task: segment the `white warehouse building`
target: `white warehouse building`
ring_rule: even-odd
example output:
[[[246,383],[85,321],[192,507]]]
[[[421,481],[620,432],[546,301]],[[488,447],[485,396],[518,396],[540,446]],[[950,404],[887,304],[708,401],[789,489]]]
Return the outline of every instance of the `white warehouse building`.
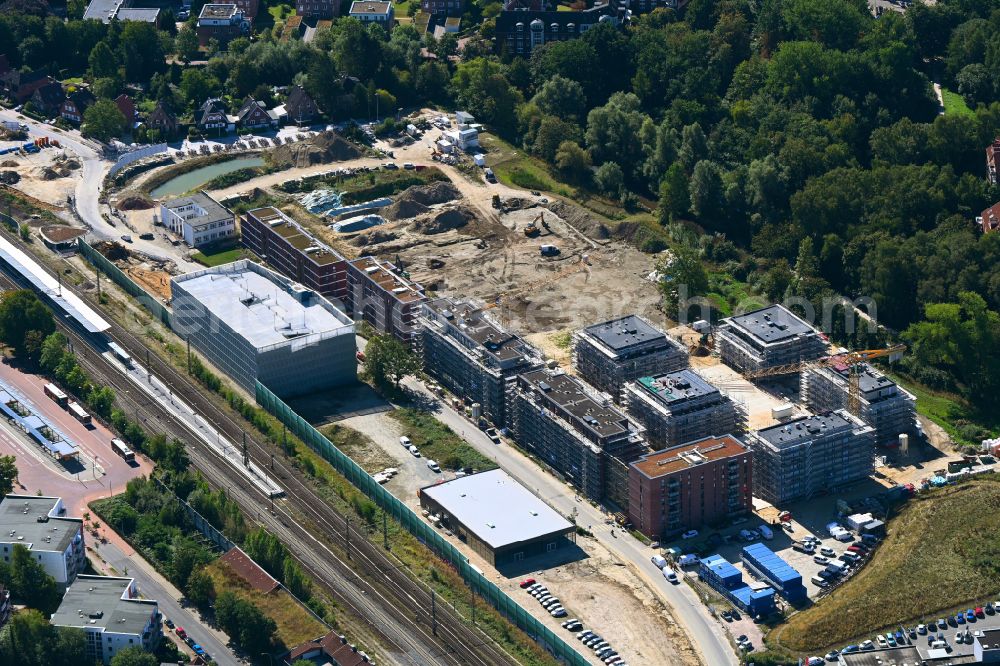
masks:
[[[252,395],[258,380],[279,397],[288,397],[322,390],[355,382],[357,369],[354,322],[321,295],[253,262],[241,261],[176,277],[172,280],[173,309],[172,329]]]
[[[64,517],[65,509],[61,498],[30,495],[8,495],[0,501],[0,551],[3,557],[3,562],[9,564],[15,545],[21,545],[28,549],[33,559],[39,563],[61,588],[66,588],[86,566],[82,519]]]

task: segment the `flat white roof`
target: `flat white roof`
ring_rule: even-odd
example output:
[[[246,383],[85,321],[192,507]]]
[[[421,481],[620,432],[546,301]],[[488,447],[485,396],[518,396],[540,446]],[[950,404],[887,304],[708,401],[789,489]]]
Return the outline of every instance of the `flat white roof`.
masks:
[[[222,321],[258,349],[287,343],[310,344],[334,334],[353,333],[353,321],[320,295],[252,262],[243,260],[229,264],[184,275],[173,279],[173,283],[189,294],[217,318]]]
[[[68,289],[61,289],[58,281],[33,259],[4,238],[0,237],[0,258],[14,269],[36,289],[42,293],[78,322],[90,333],[104,332],[110,329],[110,324],[100,316],[86,303]]]
[[[573,525],[500,468],[463,477],[421,489],[430,498],[484,542],[494,549],[573,529]]]

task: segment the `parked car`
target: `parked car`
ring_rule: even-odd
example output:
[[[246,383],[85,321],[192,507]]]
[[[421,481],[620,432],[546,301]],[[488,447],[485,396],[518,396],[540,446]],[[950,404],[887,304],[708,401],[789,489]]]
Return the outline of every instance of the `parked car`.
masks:
[[[916,632],[921,635],[923,635],[927,634],[927,629],[926,625],[922,624],[918,624],[916,628]]]
[[[955,618],[954,618],[956,623],[960,625],[964,625],[966,622],[965,616],[964,614],[960,612],[960,613],[956,614]]]
[[[870,651],[875,649],[875,644],[870,640],[863,640],[859,645],[859,649],[862,651]]]
[[[823,657],[828,661],[835,662],[838,660],[840,652],[836,650],[833,650],[829,652]]]
[[[419,450],[416,446],[412,445],[408,446],[408,451],[415,457],[419,458],[420,454]]]
[[[564,617],[567,615],[567,611],[561,606],[557,607],[557,608],[550,610],[550,614],[554,617],[558,618],[559,617]]]
[[[411,445],[412,447],[412,442],[409,438],[405,436],[401,436],[399,439],[400,443],[403,447],[408,449]]]
[[[861,651],[861,649],[859,645],[852,644],[845,647],[841,650],[841,654],[850,654]]]
[[[174,631],[178,637],[182,638],[182,639],[186,637],[186,631],[183,627],[179,626],[177,626]]]
[[[406,170],[411,170],[415,169],[415,165],[412,163],[408,162],[403,164],[403,168]]]
[[[583,626],[581,621],[575,618],[573,619],[567,620],[562,623],[563,627],[570,631],[579,631]]]
[[[664,578],[669,582],[675,584],[679,584],[679,580],[676,573],[670,570],[666,569],[662,571]]]
[[[835,557],[836,553],[831,547],[827,546],[822,546],[819,550],[822,555],[829,557]]]
[[[825,556],[821,555],[814,555],[813,559],[815,563],[825,565],[829,563],[829,558]]]
[[[662,569],[667,566],[667,560],[660,555],[654,555],[650,557],[651,561],[657,568]]]
[[[167,618],[164,618],[164,624],[169,628],[174,628],[174,623],[171,619]]]
[[[942,618],[937,621],[937,625],[938,629],[947,629],[948,625],[949,624],[947,620],[943,618]]]
[[[885,637],[881,634],[876,637],[878,643],[881,648],[886,649],[889,647],[888,643]]]
[[[432,471],[436,473],[440,473],[441,469],[436,461],[428,459],[426,463],[427,467]]]
[[[819,576],[813,576],[810,580],[813,584],[821,588],[828,587],[830,583],[825,579]]]
[[[685,532],[681,535],[681,539],[689,539],[697,537],[699,534],[698,530],[693,529]]]
[[[519,584],[520,588],[525,589],[535,584],[536,580],[533,578],[527,578]]]

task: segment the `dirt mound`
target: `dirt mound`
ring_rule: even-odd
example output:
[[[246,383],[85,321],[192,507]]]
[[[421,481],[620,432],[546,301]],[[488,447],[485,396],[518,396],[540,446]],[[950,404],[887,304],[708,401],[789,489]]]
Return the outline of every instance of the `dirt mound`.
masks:
[[[368,232],[360,234],[351,241],[353,245],[360,247],[364,247],[397,240],[399,236],[398,234],[388,230],[376,228]]]
[[[413,218],[429,211],[429,206],[453,201],[461,196],[459,191],[449,182],[438,181],[425,185],[411,186],[398,195],[394,203],[383,210],[382,215],[388,220],[395,221]]]
[[[0,167],[17,167],[18,165],[17,161],[11,160],[6,160],[2,162],[0,162]]]
[[[397,200],[410,200],[427,206],[444,203],[458,199],[461,195],[455,186],[449,182],[441,181],[437,181],[426,185],[418,185],[409,187],[400,194]]]
[[[123,246],[116,242],[109,242],[105,241],[96,245],[95,248],[108,259],[112,261],[121,261],[126,260],[130,257],[128,250]]]
[[[608,240],[611,236],[611,230],[598,219],[580,207],[570,205],[560,201],[555,201],[548,205],[549,209],[571,226],[593,240]]]
[[[11,185],[18,183],[20,179],[20,175],[14,171],[4,171],[0,173],[0,183]]]
[[[41,175],[42,179],[47,180],[53,180],[61,177],[61,174],[57,172],[57,171],[50,167],[45,167],[41,169]]]
[[[471,211],[463,207],[455,207],[440,212],[435,215],[431,215],[418,219],[411,225],[410,230],[414,232],[430,235],[442,233],[465,226],[476,217]]]
[[[353,159],[361,156],[361,150],[333,131],[325,131],[305,141],[279,146],[271,151],[270,160],[273,165],[278,166],[304,167],[316,164],[322,164]]]
[[[413,218],[419,215],[426,213],[430,210],[427,206],[415,201],[401,198],[381,211],[381,215],[386,219],[390,221],[395,221]]]
[[[127,196],[119,201],[116,206],[120,210],[145,210],[153,207],[154,203],[146,197],[133,195],[134,196]]]

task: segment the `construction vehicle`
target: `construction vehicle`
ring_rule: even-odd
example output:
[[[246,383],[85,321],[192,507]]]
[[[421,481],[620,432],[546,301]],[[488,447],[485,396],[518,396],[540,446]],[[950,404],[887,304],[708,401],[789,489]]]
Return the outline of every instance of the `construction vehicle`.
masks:
[[[548,224],[544,221],[544,212],[539,212],[538,216],[527,224],[524,229],[523,232],[526,237],[537,237],[541,232],[541,227],[543,227],[547,230],[549,229]]]
[[[805,361],[774,367],[752,372],[745,373],[746,379],[753,380],[797,373],[809,367],[846,367],[848,371],[848,411],[857,416],[860,412],[861,397],[860,386],[860,377],[865,363],[878,358],[887,358],[890,363],[898,360],[906,349],[906,345],[899,344],[888,348],[851,351],[822,358],[815,360]]]

